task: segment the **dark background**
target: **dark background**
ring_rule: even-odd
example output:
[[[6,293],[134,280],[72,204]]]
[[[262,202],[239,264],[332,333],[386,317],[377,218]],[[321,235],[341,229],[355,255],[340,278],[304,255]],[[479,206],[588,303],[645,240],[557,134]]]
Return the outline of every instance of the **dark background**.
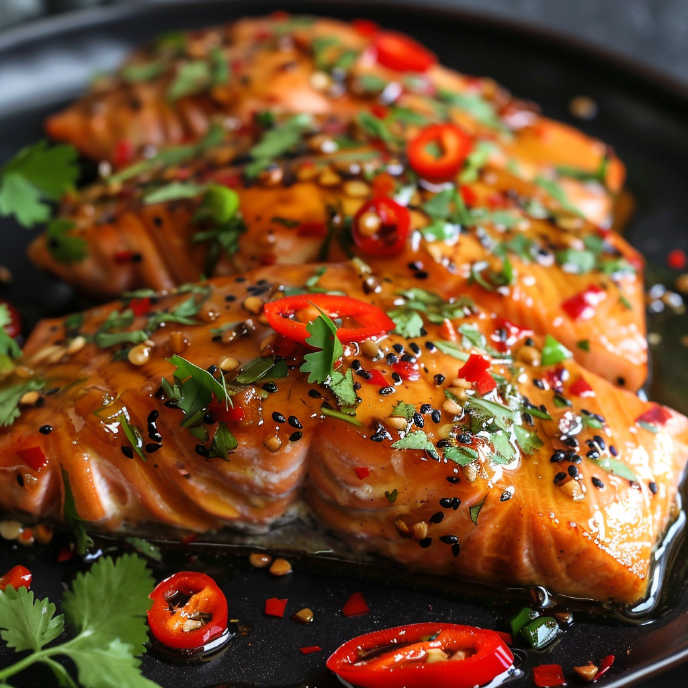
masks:
[[[424,1],[428,5],[464,8],[558,31],[632,59],[688,86],[688,0],[436,0],[432,2]],[[156,0],[0,0],[0,27],[11,31],[14,26],[28,22],[46,14],[55,14],[82,7],[119,3],[139,4],[152,3]],[[681,667],[643,684],[641,688],[688,688],[688,667]],[[289,9],[289,3],[284,0],[285,9]],[[404,3],[397,0],[394,5],[398,6]],[[457,52],[461,50],[461,44],[456,45]]]

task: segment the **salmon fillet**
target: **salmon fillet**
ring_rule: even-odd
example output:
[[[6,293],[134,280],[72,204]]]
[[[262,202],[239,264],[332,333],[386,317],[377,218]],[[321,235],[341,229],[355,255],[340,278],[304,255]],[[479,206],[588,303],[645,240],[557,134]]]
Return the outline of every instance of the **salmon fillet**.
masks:
[[[452,121],[477,139],[500,142],[499,164],[516,170],[525,179],[559,179],[564,194],[592,221],[609,227],[613,197],[622,187],[626,171],[609,147],[573,128],[540,116],[532,104],[518,101],[492,80],[466,76],[432,63],[423,74],[391,68],[378,60],[380,39],[393,34],[372,25],[317,18],[274,16],[244,19],[218,28],[164,36],[131,56],[114,75],[95,82],[88,93],[62,112],[48,118],[45,131],[54,139],[71,143],[89,158],[113,162],[117,168],[167,145],[188,144],[206,136],[214,123],[239,134],[254,126],[256,115],[267,111],[277,116],[298,113],[337,117],[341,122],[357,118],[362,111],[383,117],[396,114],[417,124],[419,116],[431,122]]]
[[[67,236],[85,242],[87,257],[79,262],[60,262],[59,245],[50,233],[37,237],[28,252],[36,266],[49,270],[88,294],[110,297],[141,288],[167,289],[198,279],[201,274],[234,274],[268,264],[307,263],[321,259],[340,260],[356,253],[378,270],[434,284],[444,296],[469,295],[488,310],[543,334],[550,333],[569,348],[585,367],[628,389],[638,390],[645,381],[647,357],[641,256],[618,234],[598,227],[547,194],[541,187],[500,168],[498,149],[475,173],[475,178],[461,185],[461,195],[450,185],[431,188],[387,153],[380,153],[367,133],[353,126],[339,132],[348,142],[343,152],[314,152],[333,123],[326,119],[305,128],[293,153],[263,178],[249,176],[251,163],[237,164],[254,145],[255,137],[233,138],[202,153],[202,158],[178,164],[149,167],[115,184],[100,183],[74,193],[63,203],[60,218],[75,224]],[[363,206],[380,196],[382,186],[410,212],[411,233],[399,255],[378,257],[355,245],[351,228]],[[203,204],[205,190],[211,185],[230,185],[240,197],[239,213],[224,235],[231,238],[229,250],[215,238],[198,241],[214,228],[194,220]],[[177,185],[178,195],[165,203],[154,200]]]
[[[32,334],[14,371],[0,383],[4,429],[0,430],[0,492],[4,509],[38,518],[62,519],[67,475],[78,515],[92,529],[116,533],[150,524],[211,534],[224,527],[261,531],[291,518],[303,498],[319,522],[359,551],[378,552],[408,567],[496,583],[544,585],[556,593],[628,602],[639,600],[646,591],[652,550],[667,525],[687,455],[688,419],[617,388],[582,368],[553,343],[486,312],[466,298],[447,300],[410,279],[385,277],[360,261],[337,265],[264,267],[241,277],[218,278],[160,295],[145,293],[68,318],[43,321]],[[385,327],[364,341],[347,344],[322,385],[311,381],[301,367],[308,349],[276,333],[266,322],[263,304],[287,294],[305,293],[307,298],[334,291],[390,313],[400,333],[384,334]],[[228,409],[198,389],[216,390],[226,389],[240,415],[227,418]],[[472,364],[489,377],[487,386],[465,370]],[[335,372],[352,385],[348,393],[336,385]],[[310,322],[319,314],[308,309],[299,316]]]

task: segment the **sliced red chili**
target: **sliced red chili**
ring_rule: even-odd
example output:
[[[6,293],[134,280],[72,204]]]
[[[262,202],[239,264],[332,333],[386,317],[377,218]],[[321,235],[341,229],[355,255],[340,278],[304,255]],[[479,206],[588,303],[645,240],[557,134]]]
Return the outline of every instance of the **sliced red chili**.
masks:
[[[377,197],[369,201],[362,206],[353,218],[352,235],[355,245],[365,254],[377,256],[390,256],[398,254],[404,251],[411,228],[411,220],[409,210],[387,197]]]
[[[9,322],[0,327],[11,337],[14,338],[21,334],[21,317],[19,312],[15,306],[5,299],[0,299],[0,304],[5,305],[9,318]]]
[[[265,615],[272,616],[282,618],[288,601],[288,599],[282,599],[272,598],[265,601]]]
[[[588,320],[594,317],[598,305],[608,297],[605,290],[596,285],[592,285],[584,291],[562,302],[562,308],[573,320]]]
[[[377,631],[358,637],[344,644],[328,659],[327,667],[350,684],[365,688],[470,688],[488,683],[508,670],[513,665],[513,655],[496,632],[471,627],[444,623],[421,623]]]
[[[213,579],[205,574],[197,572],[184,571],[175,574],[161,582],[149,596],[154,602],[148,613],[148,621],[153,636],[164,645],[177,649],[193,649],[200,648],[221,635],[227,629],[228,615],[226,598]]]
[[[113,162],[116,167],[124,166],[132,160],[134,156],[134,147],[131,141],[126,139],[122,139],[116,142],[113,153]]]
[[[677,270],[681,270],[685,268],[688,263],[688,259],[685,252],[681,249],[674,249],[668,254],[667,261],[668,266],[673,269]]]
[[[422,45],[407,35],[395,32],[385,31],[378,35],[373,45],[379,63],[384,66],[397,71],[425,72],[437,62],[436,56]]]
[[[375,196],[384,197],[392,195],[396,187],[396,183],[393,177],[387,172],[383,172],[375,177],[371,183],[373,191]]]
[[[403,380],[412,381],[416,381],[420,379],[419,365],[412,363],[409,361],[400,361],[392,366],[393,370],[398,373]]]
[[[304,655],[322,651],[322,648],[318,646],[309,646],[311,647],[306,647],[300,648],[300,652]]]
[[[48,460],[41,447],[37,446],[15,451],[17,456],[23,461],[32,469],[39,473],[41,469],[48,464]]]
[[[370,612],[370,608],[365,600],[362,592],[358,591],[353,593],[343,607],[342,612],[345,617],[359,616],[367,614]]]
[[[334,319],[349,318],[355,319],[359,326],[338,328],[337,337],[343,343],[358,342],[387,333],[395,328],[395,324],[385,312],[373,305],[351,297],[326,294],[303,294],[283,298],[265,304],[264,312],[270,326],[277,332],[287,338],[307,346],[306,341],[310,336],[307,330],[307,324],[291,318],[299,311],[315,306]]]
[[[533,336],[533,331],[515,324],[503,318],[496,318],[494,322],[496,332],[492,339],[495,343],[494,345],[497,350],[501,352],[505,352],[516,344],[520,339]]]
[[[615,655],[607,655],[601,662],[597,673],[595,676],[596,680],[600,678],[609,671],[615,660]]]
[[[581,377],[570,385],[569,391],[572,395],[584,398],[589,397],[595,396],[595,392],[589,384],[585,379]]]
[[[145,315],[150,311],[151,307],[151,300],[148,296],[143,298],[136,298],[132,299],[129,305],[135,316],[139,317]]]
[[[212,415],[213,419],[219,422],[227,422],[242,421],[245,417],[245,413],[243,408],[236,406],[227,408],[225,403],[211,403],[208,408],[208,412]]]
[[[9,586],[13,587],[15,590],[21,587],[29,588],[32,580],[32,574],[28,569],[21,565],[17,565],[0,577],[0,591],[4,591]]]
[[[510,645],[514,644],[513,643],[513,639],[511,635],[511,634],[504,632],[499,631],[495,631],[505,644]]]
[[[356,467],[354,470],[359,480],[362,480],[368,477],[369,477],[370,473],[369,469],[366,467]]]
[[[491,364],[490,360],[478,354],[472,353],[462,367],[458,370],[458,377],[466,380],[472,383],[477,382],[489,369]]]
[[[538,688],[555,688],[566,684],[562,668],[559,664],[551,664],[549,665],[541,665],[533,668],[534,681]]]
[[[670,411],[666,407],[655,404],[642,414],[635,419],[636,423],[644,422],[650,424],[663,426],[671,419],[672,415]]]
[[[474,384],[476,389],[481,396],[486,394],[495,389],[497,385],[496,381],[490,373],[486,372],[477,379]]]
[[[364,19],[354,19],[352,22],[354,29],[360,34],[364,36],[371,36],[377,33],[380,29],[379,25],[374,22],[370,20]]]
[[[297,234],[302,237],[314,237],[321,238],[326,236],[327,232],[327,225],[323,222],[303,222],[298,225]]]
[[[457,126],[452,124],[434,124],[426,127],[413,139],[408,144],[407,153],[410,166],[422,177],[430,182],[439,183],[450,181],[454,179],[460,170],[472,147],[472,142],[469,136]]]
[[[380,387],[386,387],[390,384],[383,374],[378,370],[374,369],[366,372],[369,374],[364,378],[363,378],[366,383]]]

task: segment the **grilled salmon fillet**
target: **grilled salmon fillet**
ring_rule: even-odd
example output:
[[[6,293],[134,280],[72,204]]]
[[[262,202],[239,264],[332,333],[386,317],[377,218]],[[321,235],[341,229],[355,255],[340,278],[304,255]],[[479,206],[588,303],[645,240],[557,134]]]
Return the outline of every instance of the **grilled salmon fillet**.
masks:
[[[60,220],[74,223],[66,235],[85,244],[85,259],[64,261],[60,241],[50,231],[34,240],[28,253],[35,264],[60,276],[90,295],[110,297],[141,288],[169,289],[205,275],[233,274],[269,264],[308,263],[321,259],[340,260],[355,253],[381,272],[417,278],[419,286],[430,282],[446,297],[466,294],[494,313],[544,334],[550,333],[575,353],[576,359],[591,370],[628,389],[638,390],[646,380],[646,349],[641,256],[619,235],[584,219],[570,201],[552,197],[541,185],[520,178],[500,164],[503,152],[494,142],[478,164],[467,163],[457,184],[431,185],[418,178],[392,142],[389,150],[379,151],[377,138],[357,123],[331,132],[337,123],[325,118],[299,126],[288,152],[257,173],[245,154],[263,141],[295,128],[289,118],[266,130],[196,150],[197,157],[180,162],[150,161],[138,164],[113,181],[99,183],[69,195],[62,205]],[[372,250],[361,241],[364,225],[381,197],[396,199],[410,226],[408,235],[394,252]],[[217,185],[229,187],[238,194],[239,210],[231,221],[220,226],[197,219],[210,189]],[[402,139],[408,125],[399,122]],[[342,148],[332,153],[328,143]]]
[[[446,299],[410,278],[390,278],[357,261],[345,264],[268,266],[239,277],[218,278],[158,295],[147,292],[64,319],[43,321],[32,334],[15,369],[0,384],[4,428],[0,433],[0,491],[5,509],[42,518],[62,519],[67,480],[78,516],[92,529],[117,533],[154,524],[209,534],[226,526],[260,531],[290,519],[304,498],[321,526],[334,532],[358,551],[379,552],[411,568],[495,583],[544,585],[558,593],[627,602],[639,600],[646,591],[652,551],[667,524],[688,453],[688,420],[673,411],[644,401],[579,367],[558,344],[485,312],[467,298]],[[339,356],[323,312],[344,342]],[[308,347],[299,340],[299,322],[309,322]]]
[[[625,170],[610,148],[570,127],[542,117],[532,104],[518,101],[491,80],[462,75],[438,65],[434,55],[408,37],[383,30],[369,22],[348,23],[320,18],[275,15],[263,18],[249,18],[215,29],[165,35],[149,46],[134,53],[115,74],[95,82],[90,91],[77,102],[47,120],[45,129],[53,139],[70,142],[88,157],[120,167],[165,146],[199,141],[216,125],[240,134],[254,126],[255,118],[266,111],[278,116],[300,113],[335,117],[341,121],[358,118],[362,112],[370,116],[400,118],[408,121],[453,122],[478,139],[501,143],[500,165],[514,167],[525,180],[558,178],[564,193],[593,222],[609,226],[613,196],[622,188]],[[421,56],[411,63],[400,62],[394,48]]]

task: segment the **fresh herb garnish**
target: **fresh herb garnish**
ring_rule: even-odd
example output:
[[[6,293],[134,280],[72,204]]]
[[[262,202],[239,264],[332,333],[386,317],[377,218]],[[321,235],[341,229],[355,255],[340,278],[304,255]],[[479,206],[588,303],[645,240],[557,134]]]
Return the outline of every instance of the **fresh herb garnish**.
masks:
[[[56,219],[49,223],[46,230],[46,245],[50,254],[58,263],[67,264],[83,261],[88,254],[87,245],[87,241],[81,237],[69,233],[76,227],[75,223],[64,219]]]
[[[227,82],[229,75],[229,70],[227,62],[222,52],[218,47],[210,52],[209,59],[183,62],[179,65],[176,75],[169,87],[167,93],[168,100],[175,101],[181,98],[205,92],[214,86],[222,85]]]
[[[610,457],[606,457],[599,460],[595,460],[594,463],[607,472],[628,480],[634,482],[638,480],[634,472],[627,466],[619,460]]]
[[[409,433],[392,444],[392,448],[397,449],[402,449],[421,450],[425,451],[433,458],[437,459],[439,458],[434,444],[430,441],[426,433],[422,431],[418,430]]]
[[[416,411],[415,406],[402,401],[395,405],[390,415],[394,417],[398,417],[405,418],[408,422],[412,419]]]
[[[39,223],[47,222],[50,218],[50,208],[47,201],[57,201],[74,185],[79,176],[77,161],[78,155],[76,149],[70,145],[60,145],[49,148],[47,142],[41,141],[23,149],[0,169],[0,215],[14,216],[21,225],[30,228]]]
[[[7,326],[11,325],[13,321],[12,317],[6,304],[0,302],[0,355],[8,356],[13,359],[18,358],[21,354],[21,350],[15,339],[8,334],[6,330]]]
[[[136,83],[152,81],[162,75],[168,69],[168,62],[162,59],[141,63],[132,63],[124,66],[120,72],[120,77],[125,81],[129,83]]]
[[[164,203],[177,200],[194,198],[205,192],[206,186],[188,182],[175,181],[158,188],[143,197],[143,204],[150,205],[160,203]]]
[[[471,309],[474,305],[470,299],[462,297],[452,301],[446,301],[437,294],[420,288],[413,288],[398,293],[405,301],[389,313],[390,318],[395,322],[395,332],[407,338],[420,337],[424,322],[421,314],[434,324],[442,324],[445,319],[452,320],[465,317],[467,311]]]
[[[354,388],[353,373],[350,368],[344,374],[338,371],[333,371],[330,380],[326,383],[328,388],[334,393],[341,411],[351,415],[355,415],[355,408],[357,401],[357,396]]]
[[[541,188],[551,197],[559,203],[562,209],[566,210],[580,216],[581,214],[580,210],[569,202],[564,190],[556,181],[540,175],[535,178],[534,183]]]
[[[454,462],[462,466],[466,466],[475,461],[479,458],[477,451],[469,447],[455,446],[447,446],[444,453],[445,458]]]
[[[219,421],[210,449],[209,458],[221,458],[227,461],[229,460],[229,454],[237,448],[238,444],[237,440],[228,428],[226,423]]]
[[[249,385],[267,377],[274,378],[283,378],[288,376],[288,369],[285,361],[280,361],[276,362],[272,357],[257,357],[243,365],[241,370],[235,378],[233,382],[243,385]]]
[[[385,491],[385,496],[390,504],[396,503],[395,502],[398,496],[398,491],[396,488],[392,491],[393,492]]]
[[[88,534],[84,526],[85,521],[79,516],[76,506],[69,478],[67,471],[61,465],[61,471],[64,488],[64,498],[63,515],[65,520],[69,525],[74,533],[75,541],[75,552],[80,556],[84,556],[94,543]]]
[[[572,353],[549,334],[547,334],[545,340],[544,345],[542,350],[541,365],[544,366],[554,365],[572,357]]]
[[[25,382],[0,389],[0,427],[11,426],[20,415],[19,406],[19,401],[24,394],[31,391],[39,391],[44,388],[45,384],[43,380],[32,379]]]
[[[478,524],[478,518],[481,510],[485,502],[486,497],[480,502],[470,507],[469,508],[469,514],[472,522],[477,526]]]
[[[254,160],[246,166],[245,173],[250,180],[255,177],[275,159],[286,153],[299,143],[304,133],[313,124],[310,114],[302,113],[292,117],[281,125],[266,131],[259,143],[253,146],[249,152]]]
[[[104,557],[95,562],[88,573],[78,573],[63,599],[64,614],[56,615],[56,607],[47,599],[38,600],[24,586],[16,590],[11,586],[0,593],[0,624],[4,629],[0,634],[9,647],[17,652],[32,652],[11,666],[0,670],[0,683],[5,687],[9,678],[35,664],[40,663],[52,669],[58,685],[76,688],[77,684],[64,666],[53,658],[60,656],[69,658],[76,667],[79,684],[85,688],[99,688],[103,686],[126,686],[130,688],[153,688],[157,685],[140,675],[140,661],[136,657],[144,653],[147,640],[146,613],[151,603],[148,596],[153,586],[153,580],[142,559],[134,555],[125,555],[114,561],[109,557]],[[66,623],[75,633],[74,637],[60,644],[46,647],[63,633]]]
[[[500,119],[493,104],[476,93],[454,92],[443,89],[439,89],[438,96],[441,101],[464,111],[471,115],[475,120],[484,125],[491,128],[504,131],[509,131]]]
[[[130,425],[127,415],[124,412],[119,415],[117,419],[124,433],[132,448],[144,462],[148,459],[143,452],[143,438],[140,430],[135,426]]]
[[[343,348],[337,336],[337,328],[333,321],[319,308],[320,315],[306,326],[310,336],[305,343],[318,350],[304,355],[305,361],[300,368],[301,372],[309,373],[308,379],[309,383],[317,382],[323,384],[329,380],[332,374],[335,362],[343,355]]]

